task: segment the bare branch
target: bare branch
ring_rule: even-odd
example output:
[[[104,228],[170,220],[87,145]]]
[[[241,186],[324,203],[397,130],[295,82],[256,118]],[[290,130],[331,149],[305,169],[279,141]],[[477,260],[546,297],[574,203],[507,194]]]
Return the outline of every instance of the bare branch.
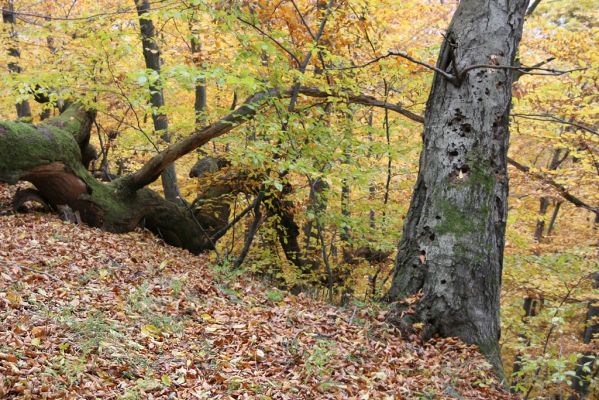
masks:
[[[485,64],[475,64],[467,67],[460,71],[458,75],[460,80],[462,80],[467,72],[476,69],[498,69],[518,71],[522,74],[534,75],[551,76],[558,76],[573,72],[586,70],[589,68],[578,68],[567,70],[562,70],[547,68],[538,67],[532,66],[528,67],[524,66],[512,66]],[[534,72],[536,71],[545,71],[543,72]]]
[[[394,111],[412,120],[420,123],[424,123],[424,117],[407,110],[401,106],[383,101],[379,100],[374,97],[362,94],[352,94],[348,92],[326,92],[316,88],[310,87],[300,87],[299,92],[306,96],[320,98],[337,98],[342,99],[349,103],[365,105]]]
[[[72,17],[68,16],[70,13],[65,17],[55,17],[55,16],[39,14],[22,11],[13,11],[13,13],[19,17],[27,17],[44,19],[46,21],[56,20],[57,21],[89,21],[98,18],[109,16],[135,13],[137,12],[135,8],[121,10],[104,12],[81,17]],[[147,11],[153,11],[173,6],[177,4],[176,2],[172,2],[166,3],[167,0],[158,0],[149,4],[153,5],[164,3],[165,4],[151,8]],[[4,13],[4,8],[2,10]],[[28,21],[26,22],[33,23]]]
[[[297,56],[282,44],[269,34],[262,29],[256,25],[238,16],[237,19],[241,22],[251,27],[256,30],[261,34],[269,39],[275,44],[292,58],[298,66],[301,66],[301,62]]]
[[[515,117],[533,120],[549,122],[554,122],[558,123],[572,126],[598,136],[599,136],[599,132],[585,125],[575,121],[571,120],[567,120],[554,116],[550,114],[522,114],[516,113],[511,116]]]
[[[554,58],[556,57],[549,57],[549,58],[545,60],[533,65],[532,67],[540,67],[556,59]],[[521,71],[514,71],[513,75],[513,82],[515,82],[519,80],[521,76],[525,75],[525,73]],[[518,63],[519,63],[519,61],[515,61]]]
[[[529,7],[527,10],[525,15],[528,16],[530,16],[535,10],[539,4],[540,4],[541,0],[534,0],[534,1]]]
[[[408,60],[416,64],[423,66],[440,74],[450,81],[454,81],[455,79],[454,75],[450,74],[443,70],[432,65],[416,59],[410,56],[404,52],[396,52],[390,51],[386,54],[375,58],[374,59],[363,64],[352,66],[347,67],[329,68],[330,69],[339,70],[343,70],[363,68],[376,63],[384,59],[391,57],[400,57]]]

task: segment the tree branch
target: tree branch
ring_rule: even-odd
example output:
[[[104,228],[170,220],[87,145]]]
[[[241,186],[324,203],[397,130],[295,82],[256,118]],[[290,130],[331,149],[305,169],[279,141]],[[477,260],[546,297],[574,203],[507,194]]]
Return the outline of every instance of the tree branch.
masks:
[[[420,123],[424,123],[424,117],[407,110],[399,105],[393,104],[379,100],[374,97],[362,94],[355,94],[340,92],[328,92],[312,87],[300,87],[299,92],[306,96],[320,98],[325,98],[334,97],[343,99],[349,103],[365,105],[394,111],[412,120]]]
[[[170,146],[147,162],[141,169],[131,175],[121,178],[123,185],[127,190],[136,191],[156,180],[165,167],[179,158],[215,138],[225,134],[237,126],[254,117],[260,107],[269,99],[279,96],[290,96],[293,92],[293,88],[282,91],[275,89],[269,89],[257,93],[247,98],[243,104],[227,116]],[[391,104],[363,94],[335,93],[329,93],[312,87],[300,87],[299,92],[310,97],[324,98],[337,97],[343,99],[349,103],[360,104],[394,111],[416,122],[423,123],[424,118],[397,105]],[[508,157],[508,163],[546,184],[555,188],[563,198],[578,207],[583,208],[599,215],[599,208],[591,206],[570,193],[565,187],[542,174],[533,171],[528,167]]]
[[[549,177],[540,173],[532,171],[530,167],[524,165],[508,157],[508,163],[516,168],[522,172],[526,173],[548,185],[556,189],[561,196],[566,200],[578,207],[580,207],[599,215],[599,208],[590,206],[575,196],[568,192],[566,188]]]
[[[521,74],[535,75],[550,76],[558,76],[573,72],[586,70],[589,68],[578,68],[567,70],[561,70],[549,68],[545,68],[532,66],[528,67],[524,66],[509,66],[503,65],[481,64],[477,64],[466,67],[458,74],[460,82],[464,78],[466,73],[472,70],[477,69],[500,69],[517,71]],[[533,72],[535,71],[545,71],[543,72]]]
[[[370,65],[374,64],[384,59],[391,57],[400,57],[408,60],[416,64],[423,66],[440,74],[447,79],[451,81],[455,80],[455,77],[443,70],[432,65],[416,59],[408,55],[407,53],[399,51],[400,52],[389,51],[387,54],[377,57],[363,64],[346,67],[328,68],[330,69],[339,70],[343,70],[363,68]]]
[[[534,1],[529,7],[526,12],[525,16],[530,16],[535,10],[539,4],[540,4],[541,0],[534,0]]]
[[[275,44],[282,50],[290,56],[298,66],[301,66],[301,62],[297,56],[291,51],[269,34],[256,25],[238,16],[237,20],[251,27],[256,30],[261,34],[269,39]]]
[[[135,191],[144,187],[157,179],[161,172],[170,164],[179,158],[215,138],[223,135],[231,130],[238,125],[253,117],[262,103],[266,100],[275,96],[279,91],[272,89],[270,90],[258,92],[246,99],[244,103],[234,111],[222,119],[171,145],[148,161],[141,169],[130,175],[121,179],[126,190]]]
[[[570,121],[554,116],[550,114],[520,114],[516,113],[511,116],[515,117],[533,120],[554,122],[558,123],[572,126],[598,136],[599,136],[599,132],[585,125],[575,121],[570,120]]]

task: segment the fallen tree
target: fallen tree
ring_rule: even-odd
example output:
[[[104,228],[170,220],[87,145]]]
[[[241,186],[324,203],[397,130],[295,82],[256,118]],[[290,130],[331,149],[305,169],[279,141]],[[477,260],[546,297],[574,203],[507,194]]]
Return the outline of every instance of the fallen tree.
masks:
[[[41,198],[54,209],[66,205],[79,214],[81,221],[91,226],[114,232],[128,232],[139,226],[144,226],[163,238],[168,243],[198,253],[215,247],[210,236],[228,222],[228,213],[211,213],[200,208],[194,209],[167,200],[152,190],[134,185],[128,176],[106,183],[96,180],[86,168],[88,162],[90,130],[95,112],[86,111],[80,104],[75,103],[59,116],[45,121],[36,126],[20,122],[0,122],[0,181],[13,184],[19,181],[30,181],[37,189]],[[218,190],[204,195],[208,197],[221,195]]]
[[[204,207],[208,201],[225,195],[243,192],[257,192],[257,186],[242,184],[243,174],[220,172],[222,176],[216,185],[212,184],[200,193],[192,207],[169,201],[145,186],[155,181],[167,167],[178,159],[254,117],[260,108],[274,98],[287,97],[292,94],[292,90],[280,90],[271,88],[254,94],[228,115],[169,146],[146,162],[138,171],[107,183],[96,180],[86,168],[95,153],[89,142],[90,130],[96,114],[77,103],[70,104],[60,116],[45,120],[37,125],[21,122],[0,121],[0,182],[14,184],[19,181],[29,181],[39,190],[39,195],[50,207],[67,206],[79,214],[81,221],[91,226],[114,232],[128,232],[139,226],[147,228],[161,237],[169,244],[198,253],[213,249],[216,240],[224,235],[223,228],[230,228],[228,207]],[[368,95],[343,92],[327,93],[314,88],[300,87],[298,92],[308,97],[324,98],[328,101],[340,101],[391,110],[419,123],[424,122],[422,117],[407,111],[398,105],[382,101]],[[595,213],[597,209],[576,198],[575,204]],[[572,201],[564,187],[560,191],[565,200]]]

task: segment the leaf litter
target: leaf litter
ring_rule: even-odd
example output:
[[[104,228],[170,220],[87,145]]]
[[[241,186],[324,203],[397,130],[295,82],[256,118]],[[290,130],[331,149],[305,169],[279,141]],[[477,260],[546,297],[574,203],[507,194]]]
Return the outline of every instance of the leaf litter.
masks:
[[[422,344],[412,338],[402,338],[396,330],[384,323],[384,310],[357,304],[340,309],[301,295],[268,296],[268,285],[244,274],[225,281],[210,265],[208,258],[165,245],[145,230],[119,235],[84,226],[63,222],[54,215],[40,213],[16,214],[8,210],[15,188],[0,184],[0,398],[13,399],[456,399],[507,399],[511,397],[494,378],[489,365],[475,349],[453,338],[439,339]]]

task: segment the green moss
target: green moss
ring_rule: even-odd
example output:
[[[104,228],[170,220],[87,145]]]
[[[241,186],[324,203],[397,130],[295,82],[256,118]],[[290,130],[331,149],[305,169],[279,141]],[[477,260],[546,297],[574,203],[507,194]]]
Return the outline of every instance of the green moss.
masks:
[[[494,189],[495,180],[490,163],[486,160],[482,159],[477,156],[472,155],[468,156],[466,165],[468,169],[467,177],[462,179],[453,179],[449,178],[449,186],[458,188],[461,187],[468,187],[474,189],[477,187],[482,188],[484,193],[492,193]]]
[[[444,199],[439,199],[439,206],[442,212],[442,223],[438,225],[435,229],[436,232],[441,235],[451,233],[459,235],[462,235],[470,233],[478,229],[480,225],[474,217],[476,212],[467,213],[460,209],[455,205]]]
[[[74,137],[77,142],[79,142],[83,139],[81,135],[87,135],[89,130],[90,117],[80,104],[76,103],[69,107],[63,112],[57,116],[42,122],[39,126],[51,126],[67,132]]]
[[[493,175],[491,167],[489,162],[485,160],[481,160],[477,158],[473,158],[469,163],[471,170],[469,181],[471,185],[476,185],[482,187],[487,194],[493,192],[495,183],[495,179]]]
[[[0,126],[0,149],[2,149],[0,156],[0,180],[14,183],[29,170],[38,166],[61,160],[70,166],[77,164],[81,158],[80,150],[72,135],[65,131],[52,126],[41,126],[37,128],[30,124],[18,122],[1,121]]]
[[[449,178],[449,185],[450,190],[459,192],[464,199],[466,204],[456,204],[443,198],[438,199],[438,206],[442,214],[442,222],[436,227],[436,231],[440,234],[446,234],[450,233],[461,235],[475,232],[483,229],[488,217],[490,208],[489,204],[492,200],[496,181],[490,163],[477,156],[472,155],[468,157],[467,165],[469,169],[466,178],[454,179]]]

